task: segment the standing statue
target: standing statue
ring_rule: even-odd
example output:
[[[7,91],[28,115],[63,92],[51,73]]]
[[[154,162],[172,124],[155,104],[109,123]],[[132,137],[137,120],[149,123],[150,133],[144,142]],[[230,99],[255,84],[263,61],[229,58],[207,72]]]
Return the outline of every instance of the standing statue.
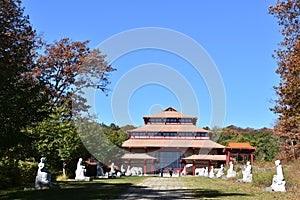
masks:
[[[249,161],[247,161],[245,169],[243,172],[243,182],[252,182],[252,167]]]
[[[130,166],[128,164],[127,169],[125,173],[125,176],[131,176],[132,174],[131,173]]]
[[[40,159],[40,163],[38,165],[38,170],[35,182],[35,188],[48,187],[52,187],[51,179],[51,175],[49,171],[45,168],[46,160],[45,156]]]
[[[108,177],[115,177],[116,176],[116,172],[114,168],[114,163],[111,164],[111,169],[108,175],[110,176]]]
[[[232,161],[230,161],[229,164],[230,167],[229,168],[227,171],[226,179],[227,178],[231,178],[236,176],[236,171],[234,171],[234,169]]]
[[[270,187],[263,189],[266,191],[273,191],[286,192],[285,184],[286,184],[285,180],[284,179],[282,167],[280,161],[281,160],[277,160],[275,161],[276,169],[276,175],[273,176],[272,185]]]
[[[246,166],[245,165],[243,172],[242,170],[243,177],[242,179],[238,179],[237,182],[252,182],[252,167],[249,161],[247,161]]]
[[[204,172],[204,177],[208,177],[209,176],[208,171],[208,167],[205,167]]]
[[[221,164],[220,168],[216,176],[217,178],[221,178],[224,174],[224,168],[223,164]]]
[[[86,170],[84,165],[82,165],[82,158],[79,158],[79,160],[77,164],[77,168],[75,172],[75,176],[76,174],[75,179],[78,180],[85,180],[86,176],[85,178],[85,174]]]
[[[215,178],[214,169],[214,167],[212,165],[209,173],[209,176],[207,177],[211,178]]]

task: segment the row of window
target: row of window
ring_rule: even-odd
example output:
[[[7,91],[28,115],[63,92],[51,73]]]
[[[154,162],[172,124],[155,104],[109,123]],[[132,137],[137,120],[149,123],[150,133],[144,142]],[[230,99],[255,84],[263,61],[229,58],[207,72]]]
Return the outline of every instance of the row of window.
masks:
[[[150,118],[148,122],[151,123],[191,123],[194,121],[190,118],[178,118],[180,119],[174,118]]]
[[[192,136],[199,137],[207,137],[208,135],[208,133],[202,132],[204,133],[200,132],[195,133],[189,132],[178,132],[180,133],[174,132],[162,132],[164,133],[156,132],[147,132],[149,133],[143,132],[133,132],[132,131],[131,136],[149,136],[151,137],[156,136],[160,136],[177,137],[175,136],[184,137],[194,137]]]

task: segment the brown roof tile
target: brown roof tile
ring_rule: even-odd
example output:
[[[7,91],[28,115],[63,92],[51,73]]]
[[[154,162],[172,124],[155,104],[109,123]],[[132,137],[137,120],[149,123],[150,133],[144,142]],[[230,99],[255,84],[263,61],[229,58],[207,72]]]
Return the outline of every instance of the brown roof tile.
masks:
[[[226,148],[235,149],[256,149],[256,148],[252,146],[247,142],[242,142],[238,143],[234,142],[229,142],[229,143],[226,147]]]
[[[138,159],[136,160],[143,159],[150,160],[154,160],[158,159],[145,153],[127,153],[125,154],[120,158],[125,159]]]
[[[129,139],[122,144],[122,147],[129,148],[135,148],[154,147],[171,147],[176,148],[174,147],[187,148],[189,147],[194,148],[219,148],[223,149],[225,147],[224,146],[210,140],[202,140],[182,139],[133,139]]]
[[[186,115],[182,113],[171,107],[168,107],[168,108],[161,112],[157,113],[153,115],[144,117],[145,118],[192,118],[197,119],[197,118],[192,116]]]
[[[127,132],[210,132],[210,131],[200,128],[192,124],[147,124],[147,125],[136,128],[136,129],[130,130]]]

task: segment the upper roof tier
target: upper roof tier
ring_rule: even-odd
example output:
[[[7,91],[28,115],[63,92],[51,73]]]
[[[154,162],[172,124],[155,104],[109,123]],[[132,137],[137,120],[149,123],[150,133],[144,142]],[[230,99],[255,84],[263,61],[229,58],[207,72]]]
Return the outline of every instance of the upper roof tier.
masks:
[[[146,125],[149,121],[149,119],[157,118],[158,119],[191,119],[191,123],[196,124],[197,118],[197,117],[186,115],[178,111],[172,107],[169,107],[167,108],[161,112],[155,114],[150,116],[144,116],[143,118]]]

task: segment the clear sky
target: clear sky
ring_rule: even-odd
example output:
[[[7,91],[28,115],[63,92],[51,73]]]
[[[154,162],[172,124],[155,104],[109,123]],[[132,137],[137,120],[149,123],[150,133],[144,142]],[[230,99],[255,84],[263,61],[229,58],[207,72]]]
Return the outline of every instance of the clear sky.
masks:
[[[99,91],[95,91],[94,102],[94,109],[100,121],[107,124],[115,123],[121,126],[128,124],[138,126],[143,124],[142,116],[149,115],[170,106],[189,115],[198,116],[198,126],[225,126],[232,125],[255,128],[272,127],[277,117],[268,109],[275,105],[270,101],[276,98],[273,86],[278,84],[280,78],[275,74],[276,66],[276,61],[271,57],[281,39],[278,26],[274,17],[268,14],[268,7],[274,4],[276,0],[242,1],[238,0],[230,1],[211,1],[193,0],[187,1],[165,0],[132,1],[112,0],[107,1],[91,0],[82,1],[76,0],[24,0],[25,11],[29,16],[31,22],[38,33],[43,33],[44,39],[49,43],[67,36],[75,41],[90,40],[90,48],[103,47],[103,51],[108,54],[108,59],[117,70],[111,74],[109,87],[111,91],[106,96]],[[125,34],[118,43],[105,48],[102,44],[113,39],[116,35],[131,30],[133,34],[131,38]],[[130,46],[132,42],[140,46],[139,50],[129,51],[125,54],[119,54],[116,59],[109,58],[110,54],[116,54],[121,49]],[[202,54],[192,47],[189,42],[196,43],[203,50]],[[155,39],[159,40],[151,49],[146,43]],[[205,62],[199,65],[188,59],[189,55],[196,60]],[[223,85],[224,95],[214,83]],[[216,76],[205,76],[205,69]],[[182,51],[181,55],[174,53],[174,48]],[[138,30],[145,30],[148,34],[140,34]],[[203,61],[208,58],[212,60],[210,64]],[[219,117],[221,121],[214,123],[214,119]],[[187,40],[182,40],[179,36],[184,36]],[[167,48],[160,48],[163,44]],[[217,97],[216,93],[223,95]]]

